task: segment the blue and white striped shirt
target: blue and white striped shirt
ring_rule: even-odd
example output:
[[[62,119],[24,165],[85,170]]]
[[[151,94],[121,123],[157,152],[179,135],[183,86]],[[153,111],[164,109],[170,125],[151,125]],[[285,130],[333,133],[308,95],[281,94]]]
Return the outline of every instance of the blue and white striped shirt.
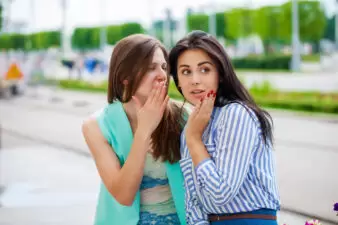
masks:
[[[194,168],[191,156],[187,147],[185,137],[185,130],[182,134],[181,139],[181,158],[180,163],[184,177],[184,183],[186,191],[185,201],[187,216],[187,223],[191,225],[209,224],[208,219],[208,214],[217,214],[246,212],[262,208],[266,208],[280,210],[280,202],[275,173],[275,163],[271,144],[265,145],[262,135],[260,125],[258,119],[252,110],[239,103],[231,103],[223,107],[214,107],[209,123],[204,132],[202,139],[211,158],[205,159]]]

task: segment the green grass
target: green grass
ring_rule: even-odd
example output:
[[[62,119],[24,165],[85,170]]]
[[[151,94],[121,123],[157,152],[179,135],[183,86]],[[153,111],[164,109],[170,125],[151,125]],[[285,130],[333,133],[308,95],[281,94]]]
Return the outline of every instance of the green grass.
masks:
[[[301,57],[304,62],[319,62],[320,60],[320,54],[313,54],[311,55],[302,55]]]
[[[321,112],[315,112],[303,110],[297,110],[286,108],[274,108],[263,106],[264,109],[271,112],[272,111],[278,112],[282,111],[283,112],[290,113],[297,116],[305,116],[321,118],[332,119],[338,119],[338,114]]]
[[[106,82],[101,83],[97,84],[93,84],[88,82],[75,80],[62,80],[59,82],[59,86],[64,89],[78,90],[80,91],[99,92],[107,92],[108,83]]]
[[[266,108],[289,110],[300,112],[320,113],[333,114],[338,115],[338,93],[332,93],[326,94],[315,92],[281,92],[273,88],[267,81],[261,84],[254,84],[249,90],[249,91],[259,106]],[[63,80],[59,82],[60,87],[64,89],[82,91],[107,93],[107,81],[100,84],[92,84],[83,81]],[[183,100],[183,97],[177,89],[172,79],[169,85],[169,95],[172,99]]]
[[[235,69],[235,72],[241,73],[241,72],[245,73],[256,72],[272,74],[277,73],[292,73],[292,71],[284,69]]]

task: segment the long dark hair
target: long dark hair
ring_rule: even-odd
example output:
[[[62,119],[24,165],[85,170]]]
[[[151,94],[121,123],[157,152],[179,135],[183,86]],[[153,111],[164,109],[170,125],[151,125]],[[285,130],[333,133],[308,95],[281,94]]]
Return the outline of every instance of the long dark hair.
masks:
[[[107,97],[110,104],[115,101],[119,101],[123,103],[130,101],[135,93],[148,69],[156,49],[161,49],[167,62],[168,62],[168,54],[163,45],[156,39],[150,36],[142,34],[134,34],[136,35],[131,35],[119,41],[114,49],[110,60],[108,84],[108,93]],[[171,163],[177,162],[180,158],[180,135],[184,124],[183,114],[180,108],[172,102],[167,108],[160,123],[151,136],[153,151],[153,156],[156,160],[160,158],[163,161],[168,161]],[[124,80],[128,80],[128,84],[123,84]],[[169,83],[169,72],[168,75],[167,73]]]
[[[179,41],[172,49],[169,55],[169,62],[171,71],[170,71],[177,88],[183,96],[178,84],[177,66],[177,62],[180,55],[185,51],[191,49],[200,49],[208,54],[215,64],[219,74],[219,87],[217,92],[217,96],[215,100],[215,106],[221,107],[231,102],[238,102],[245,105],[254,111],[261,125],[263,138],[266,144],[273,140],[272,127],[273,129],[273,122],[269,113],[258,106],[247,90],[238,78],[230,60],[222,45],[212,36],[202,31],[193,31]]]

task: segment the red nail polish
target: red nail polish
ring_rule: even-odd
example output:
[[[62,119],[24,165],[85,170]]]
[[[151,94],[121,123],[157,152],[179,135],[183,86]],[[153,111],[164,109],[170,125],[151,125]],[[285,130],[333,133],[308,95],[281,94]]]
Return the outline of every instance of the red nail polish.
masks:
[[[212,94],[215,92],[212,90],[209,92]]]
[[[216,97],[216,93],[215,94],[214,92],[213,97]]]
[[[201,98],[200,101],[201,103],[203,100],[203,98]]]
[[[209,92],[207,95],[207,97],[210,97],[211,93]]]

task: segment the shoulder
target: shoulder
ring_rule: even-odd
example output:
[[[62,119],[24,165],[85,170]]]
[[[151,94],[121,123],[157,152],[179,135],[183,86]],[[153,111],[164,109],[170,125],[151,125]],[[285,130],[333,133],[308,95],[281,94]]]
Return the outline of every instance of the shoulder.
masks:
[[[224,122],[225,122],[236,120],[247,121],[248,123],[252,122],[256,124],[257,125],[259,124],[259,120],[254,112],[249,106],[244,103],[240,102],[232,102],[228,104],[227,104],[219,109],[219,114],[218,119]]]
[[[90,116],[83,121],[82,126],[82,134],[88,146],[89,145],[96,142],[96,145],[98,141],[102,143],[105,142],[107,142],[103,134],[95,117]]]
[[[189,113],[187,108],[188,107],[184,105],[183,102],[176,101],[171,100],[169,103],[169,112],[173,114],[176,117],[178,117],[184,121],[188,121],[187,120],[189,116]]]
[[[95,130],[95,131],[99,130],[99,125],[97,120],[98,116],[97,114],[93,114],[83,120],[82,125],[82,132],[84,135],[88,135],[90,133]]]
[[[99,109],[83,120],[82,125],[82,131],[83,135],[86,139],[94,137],[100,138],[103,137],[107,140],[109,139],[106,125],[104,124],[106,112],[107,107],[102,107],[104,108]]]

